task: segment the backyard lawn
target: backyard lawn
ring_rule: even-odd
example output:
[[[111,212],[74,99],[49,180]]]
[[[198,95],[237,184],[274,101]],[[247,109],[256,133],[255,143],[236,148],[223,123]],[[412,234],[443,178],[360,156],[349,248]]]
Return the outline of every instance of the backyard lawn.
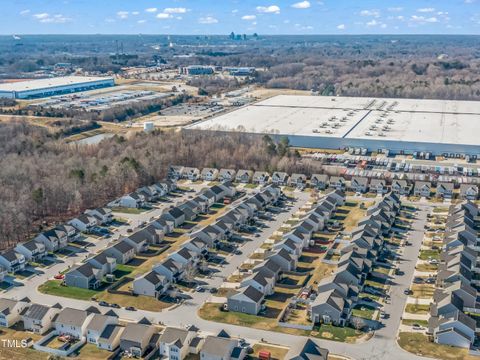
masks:
[[[361,304],[363,305],[358,305],[354,307],[352,311],[352,315],[355,316],[365,319],[372,319],[375,311],[375,308],[372,307],[367,305]]]
[[[315,327],[313,331],[311,332],[311,336],[319,338],[337,341],[351,343],[355,342],[356,339],[366,334],[361,331],[354,329],[350,327],[341,327],[324,324],[320,325],[322,326]]]
[[[440,251],[438,250],[421,250],[420,252],[419,259],[424,260],[433,259],[437,259],[437,261],[440,257]]]
[[[111,210],[115,213],[136,214],[140,214],[146,211],[147,211],[147,209],[137,208],[116,207]]]
[[[50,358],[50,354],[34,350],[30,348],[0,346],[0,359],[17,359],[40,360],[46,360]],[[31,333],[26,333],[22,331],[17,331],[13,329],[9,328],[2,328],[0,331],[0,338],[2,339],[15,340],[19,341],[24,340],[30,337],[34,341],[38,341],[41,337],[40,335]]]
[[[447,360],[474,360],[479,358],[468,354],[468,350],[450,346],[437,344],[429,341],[427,336],[418,333],[400,332],[399,336],[398,343],[404,350],[418,355]]]
[[[108,359],[112,354],[112,353],[106,350],[99,349],[96,345],[88,343],[87,343],[79,349],[78,354],[78,358],[84,360],[94,360],[99,359],[97,360]]]
[[[253,346],[254,353],[249,356],[251,356],[255,359],[258,359],[260,350],[261,351],[267,351],[270,353],[271,357],[272,360],[280,360],[285,359],[289,349],[285,347],[275,346],[265,344],[261,343],[258,343]]]

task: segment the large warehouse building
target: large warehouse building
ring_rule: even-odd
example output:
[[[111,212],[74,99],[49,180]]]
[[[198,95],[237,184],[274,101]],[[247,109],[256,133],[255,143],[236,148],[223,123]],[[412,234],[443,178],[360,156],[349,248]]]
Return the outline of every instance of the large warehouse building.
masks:
[[[114,86],[115,84],[114,79],[110,77],[91,77],[70,76],[66,77],[58,77],[10,83],[0,83],[0,98],[23,99],[32,99],[64,94],[101,88]]]
[[[313,148],[339,149],[348,148],[365,148],[371,151],[383,151],[387,150],[391,153],[400,153],[429,152],[433,154],[466,155],[480,155],[480,102],[466,101],[421,100],[407,99],[385,99],[311,96],[279,95],[229,113],[189,126],[190,129],[225,131],[242,131],[255,134],[270,134],[274,136],[287,136],[293,146]]]

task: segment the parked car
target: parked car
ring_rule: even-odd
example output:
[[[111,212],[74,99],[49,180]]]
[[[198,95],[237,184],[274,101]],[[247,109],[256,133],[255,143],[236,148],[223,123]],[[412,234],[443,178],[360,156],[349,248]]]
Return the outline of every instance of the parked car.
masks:
[[[412,290],[408,289],[405,289],[404,292],[405,295],[411,295],[413,293]]]
[[[132,306],[129,306],[125,308],[126,310],[131,311],[136,311],[136,308]]]
[[[200,292],[204,292],[205,290],[206,289],[202,286],[197,286],[195,289],[195,291]]]
[[[115,303],[111,303],[113,304],[110,304],[110,307],[119,309],[121,307],[117,304]]]
[[[108,307],[110,305],[108,303],[104,301],[100,301],[98,304],[100,305],[98,306],[104,306]]]
[[[209,292],[213,294],[214,294],[218,292],[218,289],[216,288],[210,288]]]

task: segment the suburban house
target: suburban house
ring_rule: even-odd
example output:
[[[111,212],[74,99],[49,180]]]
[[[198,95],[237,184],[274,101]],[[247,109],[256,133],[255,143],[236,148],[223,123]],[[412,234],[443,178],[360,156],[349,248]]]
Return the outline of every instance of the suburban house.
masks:
[[[111,351],[115,350],[119,345],[121,336],[125,328],[119,325],[107,325],[97,341],[98,348],[106,350]]]
[[[202,171],[200,176],[202,180],[207,181],[214,181],[218,179],[219,173],[218,169],[212,168],[204,168]]]
[[[110,224],[113,220],[113,214],[111,209],[109,208],[98,208],[96,209],[90,210],[86,210],[85,213],[89,215],[93,216],[97,219],[97,223],[100,225],[105,225]]]
[[[159,192],[157,187],[152,185],[153,186],[144,186],[138,189],[137,189],[136,193],[143,197],[147,202],[153,202],[157,201],[160,197],[160,196],[164,194],[163,188],[162,187],[161,192]]]
[[[123,238],[123,241],[127,242],[130,245],[135,249],[135,253],[141,253],[146,251],[148,247],[149,242],[149,238],[147,236],[148,233],[146,232],[142,229],[134,233],[127,237]]]
[[[431,191],[431,184],[430,182],[420,181],[416,181],[414,187],[414,196],[423,197],[430,197]]]
[[[391,189],[393,193],[400,195],[409,195],[411,191],[411,187],[406,180],[393,180],[392,182]]]
[[[46,250],[52,252],[64,247],[68,245],[68,234],[58,228],[54,228],[41,233],[36,236],[34,240],[41,243],[45,246]]]
[[[325,190],[329,185],[329,179],[328,175],[324,174],[313,174],[310,180],[310,182],[311,186],[320,190]]]
[[[477,199],[479,194],[479,190],[477,185],[471,184],[462,184],[460,185],[459,194],[461,199],[464,199],[473,201]]]
[[[162,230],[165,235],[170,233],[174,231],[175,225],[174,227],[174,222],[172,219],[171,221],[169,216],[161,216],[149,224],[152,225]]]
[[[30,305],[28,299],[23,300],[19,301],[5,298],[0,298],[0,327],[10,327],[14,325],[21,320],[22,314]]]
[[[252,270],[253,273],[261,271],[263,272],[267,272],[269,274],[274,277],[275,281],[279,280],[281,278],[282,274],[282,270],[280,266],[272,260],[268,259],[269,260],[265,260],[261,263],[255,266]]]
[[[221,169],[218,176],[219,181],[235,181],[235,179],[236,171],[233,169]]]
[[[266,172],[260,171],[256,171],[253,175],[252,181],[254,184],[258,184],[263,185],[268,183],[269,178],[269,174]]]
[[[181,328],[167,327],[160,336],[159,341],[159,349],[160,357],[163,358],[175,360],[182,360],[189,354],[190,346],[191,341],[195,338],[197,334],[197,330],[195,327],[191,327],[188,329]]]
[[[157,298],[161,295],[168,289],[169,283],[166,277],[153,270],[145,274],[139,276],[134,279],[133,284],[133,291],[135,294],[149,296]]]
[[[103,276],[107,275],[105,274],[110,274],[114,272],[117,266],[116,258],[108,255],[104,252],[102,252],[97,255],[88,259],[87,258],[87,263],[89,263],[102,272]]]
[[[128,208],[140,208],[144,206],[145,202],[145,201],[144,197],[137,193],[133,192],[133,193],[128,194],[121,197],[118,202],[118,206]]]
[[[452,183],[443,182],[439,182],[437,185],[436,190],[436,197],[438,198],[442,198],[449,199],[453,198],[454,184]]]
[[[347,322],[351,314],[352,307],[351,300],[343,296],[341,292],[335,289],[331,289],[319,293],[313,302],[309,305],[309,312],[310,318],[313,323],[322,323],[331,324],[339,326],[344,326]]]
[[[238,340],[229,337],[215,336],[207,336],[200,352],[200,360],[242,360],[245,356],[245,349],[240,346]]]
[[[162,215],[163,218],[173,221],[174,225],[174,227],[178,227],[184,223],[185,221],[185,213],[178,207],[171,207],[173,208],[166,209]]]
[[[177,180],[183,177],[183,171],[184,167],[182,166],[171,166],[169,167],[168,176],[169,178]]]
[[[369,183],[368,178],[362,177],[353,177],[350,183],[350,190],[354,192],[364,193],[367,192]]]
[[[249,170],[245,170],[241,169],[240,171],[239,169],[236,175],[236,182],[241,183],[249,183],[251,180],[253,175],[253,171]]]
[[[260,269],[241,281],[240,287],[245,287],[252,286],[263,294],[266,295],[272,295],[275,290],[274,290],[276,279],[275,275],[266,269],[260,267]]]
[[[86,334],[86,329],[89,322],[93,318],[94,314],[86,311],[67,307],[61,310],[54,322],[55,330],[58,335],[69,335],[73,337],[78,339],[82,339]]]
[[[208,253],[208,249],[209,247],[207,242],[206,242],[202,239],[198,237],[194,237],[188,241],[183,244],[184,247],[201,255],[205,255]]]
[[[112,257],[116,259],[117,264],[125,264],[135,257],[135,248],[126,241],[120,241],[115,244],[107,248],[103,251],[107,256]]]
[[[386,185],[386,181],[382,179],[373,179],[370,181],[369,190],[370,192],[380,194],[384,194],[388,192],[388,188]]]
[[[56,229],[66,234],[67,234],[67,241],[72,241],[78,236],[78,232],[76,228],[68,224],[61,224],[63,225],[59,225],[54,229]]]
[[[190,250],[186,247],[182,247],[182,248],[172,253],[169,257],[175,261],[183,265],[184,266],[189,265],[196,266],[200,258],[200,256],[197,252]]]
[[[67,286],[77,287],[87,289],[95,289],[99,287],[102,279],[104,275],[102,272],[102,270],[95,267],[89,263],[83,263],[85,264],[78,265],[74,267],[69,271],[65,275],[64,281]]]
[[[142,324],[128,323],[125,328],[120,338],[120,349],[129,353],[137,357],[142,357],[151,345],[151,341],[153,336],[157,331],[153,325],[146,325]]]
[[[7,272],[11,273],[15,273],[24,270],[25,266],[26,260],[24,255],[18,252],[13,249],[3,251],[0,255],[0,266],[4,268]]]
[[[241,288],[239,293],[236,294],[229,297],[227,301],[229,311],[233,311],[256,315],[260,312],[264,298],[264,294],[260,291],[256,289],[252,286],[248,286],[244,288]]]
[[[32,304],[27,310],[23,312],[22,318],[25,330],[30,331],[42,335],[53,327],[53,320],[62,309],[61,305],[57,303],[53,306],[47,306],[39,304]]]
[[[178,204],[178,208],[183,212],[185,217],[185,221],[195,221],[195,220],[198,216],[200,212],[201,208],[199,204],[194,202],[195,201],[186,201],[179,205]]]
[[[98,314],[93,314],[93,316],[86,327],[86,338],[88,343],[94,344],[98,346],[98,342],[102,334],[108,326],[113,326],[118,325],[118,317],[114,316]]]
[[[266,258],[273,260],[271,261],[273,261],[281,267],[282,271],[291,271],[295,269],[296,267],[297,262],[297,258],[284,249],[280,249],[282,250],[275,251]]]
[[[140,231],[143,232],[149,244],[160,244],[163,240],[166,233],[164,227],[159,225],[155,220],[154,222],[152,222]]]
[[[287,185],[289,179],[289,175],[287,173],[283,172],[274,172],[272,175],[272,184],[279,186],[283,186]]]
[[[95,216],[87,214],[83,214],[69,221],[68,223],[76,228],[78,231],[83,232],[88,232],[98,224],[97,218]]]
[[[327,360],[329,357],[329,350],[324,348],[319,347],[315,342],[310,339],[307,339],[304,345],[298,354],[288,360]]]
[[[164,276],[170,282],[175,282],[181,278],[184,270],[184,265],[174,260],[171,258],[167,258],[161,263],[154,266],[153,270],[157,273]]]
[[[183,170],[182,174],[182,178],[194,181],[198,180],[200,177],[200,173],[199,169],[191,167],[184,167]]]
[[[307,183],[307,176],[303,174],[294,173],[290,178],[289,182],[290,186],[293,186],[297,188],[302,189],[306,187]]]
[[[334,189],[344,191],[346,187],[346,183],[344,177],[332,176],[329,181],[329,186]]]
[[[31,240],[24,243],[20,243],[15,247],[15,251],[23,255],[28,262],[32,261],[35,262],[43,258],[47,253],[45,245],[43,243]]]
[[[199,205],[200,213],[207,214],[209,211],[211,205],[208,199],[199,195],[192,199],[192,201]]]

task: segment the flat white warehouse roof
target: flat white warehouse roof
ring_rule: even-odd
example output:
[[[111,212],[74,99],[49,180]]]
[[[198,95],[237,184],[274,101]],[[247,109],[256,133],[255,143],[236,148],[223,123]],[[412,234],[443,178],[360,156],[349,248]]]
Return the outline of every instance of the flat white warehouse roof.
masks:
[[[309,96],[280,95],[217,117],[189,126],[190,129],[224,130],[229,131],[240,130],[252,133],[266,133],[306,137],[333,138],[389,141],[417,143],[480,145],[480,102],[462,101],[423,100]]]
[[[17,92],[46,89],[52,87],[67,86],[106,80],[114,80],[110,77],[94,77],[72,76],[68,76],[66,77],[56,77],[50,78],[8,83],[0,83],[0,91],[7,92]]]

